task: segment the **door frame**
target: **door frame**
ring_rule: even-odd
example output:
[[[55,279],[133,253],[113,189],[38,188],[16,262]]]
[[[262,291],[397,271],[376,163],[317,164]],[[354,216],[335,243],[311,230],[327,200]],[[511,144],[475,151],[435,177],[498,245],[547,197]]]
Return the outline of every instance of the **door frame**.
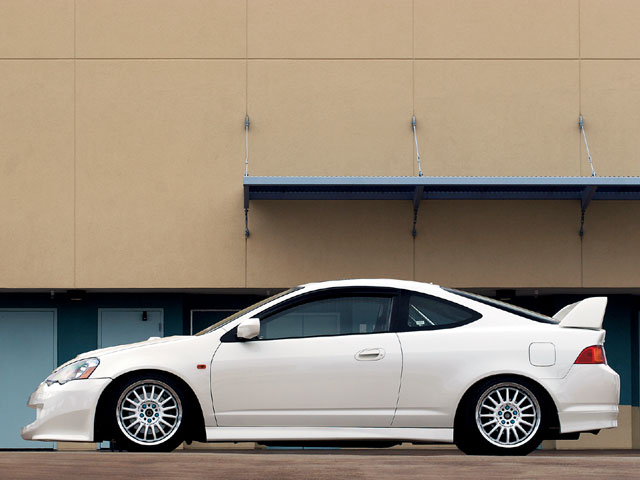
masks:
[[[158,335],[160,337],[164,337],[164,308],[153,307],[145,308],[141,308],[137,307],[129,308],[118,307],[116,308],[98,308],[97,348],[102,348],[102,312],[138,312],[151,311],[160,313],[160,323],[161,329]]]

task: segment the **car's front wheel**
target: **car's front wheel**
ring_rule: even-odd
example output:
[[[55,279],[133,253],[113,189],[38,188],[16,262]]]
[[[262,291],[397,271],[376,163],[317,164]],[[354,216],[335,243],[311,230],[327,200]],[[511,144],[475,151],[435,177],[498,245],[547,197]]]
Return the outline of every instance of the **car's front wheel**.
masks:
[[[111,408],[111,415],[115,420],[114,424],[115,438],[120,448],[130,451],[172,451],[184,441],[185,421],[185,396],[180,387],[170,379],[158,374],[145,374],[128,380],[118,391],[114,396]]]
[[[507,455],[525,455],[536,449],[542,440],[546,423],[543,398],[536,386],[523,380],[506,380],[491,380],[477,387],[466,400],[456,426],[455,439],[457,446],[464,452],[468,454]]]

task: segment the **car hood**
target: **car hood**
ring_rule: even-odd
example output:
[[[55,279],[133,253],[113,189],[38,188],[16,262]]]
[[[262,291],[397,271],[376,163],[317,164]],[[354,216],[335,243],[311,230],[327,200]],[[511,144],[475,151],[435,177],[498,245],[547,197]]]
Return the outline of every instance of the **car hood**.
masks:
[[[126,350],[160,344],[164,344],[169,343],[187,340],[193,337],[187,336],[173,336],[164,338],[156,337],[151,337],[144,341],[129,344],[125,344],[93,350],[80,354],[74,359],[66,363],[69,363],[78,359],[93,357],[101,357],[110,354]]]

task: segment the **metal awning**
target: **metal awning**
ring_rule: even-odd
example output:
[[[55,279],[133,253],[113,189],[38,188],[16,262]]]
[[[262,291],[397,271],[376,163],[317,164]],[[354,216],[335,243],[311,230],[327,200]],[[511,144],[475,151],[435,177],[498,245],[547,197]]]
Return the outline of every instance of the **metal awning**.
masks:
[[[585,212],[591,200],[640,200],[640,177],[435,177],[298,177],[272,176],[266,177],[244,176],[244,207],[247,215],[250,200],[412,200],[414,210],[414,236],[418,209],[422,200],[438,199],[455,200],[579,200],[581,204],[583,225]],[[579,234],[583,234],[582,224]]]

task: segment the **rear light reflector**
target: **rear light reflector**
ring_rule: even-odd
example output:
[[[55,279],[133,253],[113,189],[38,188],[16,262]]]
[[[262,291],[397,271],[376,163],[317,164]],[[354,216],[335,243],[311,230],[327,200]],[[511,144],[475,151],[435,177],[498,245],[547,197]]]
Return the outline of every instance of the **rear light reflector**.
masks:
[[[605,354],[604,347],[600,345],[594,345],[586,348],[581,352],[574,363],[577,364],[606,364],[606,358]]]

